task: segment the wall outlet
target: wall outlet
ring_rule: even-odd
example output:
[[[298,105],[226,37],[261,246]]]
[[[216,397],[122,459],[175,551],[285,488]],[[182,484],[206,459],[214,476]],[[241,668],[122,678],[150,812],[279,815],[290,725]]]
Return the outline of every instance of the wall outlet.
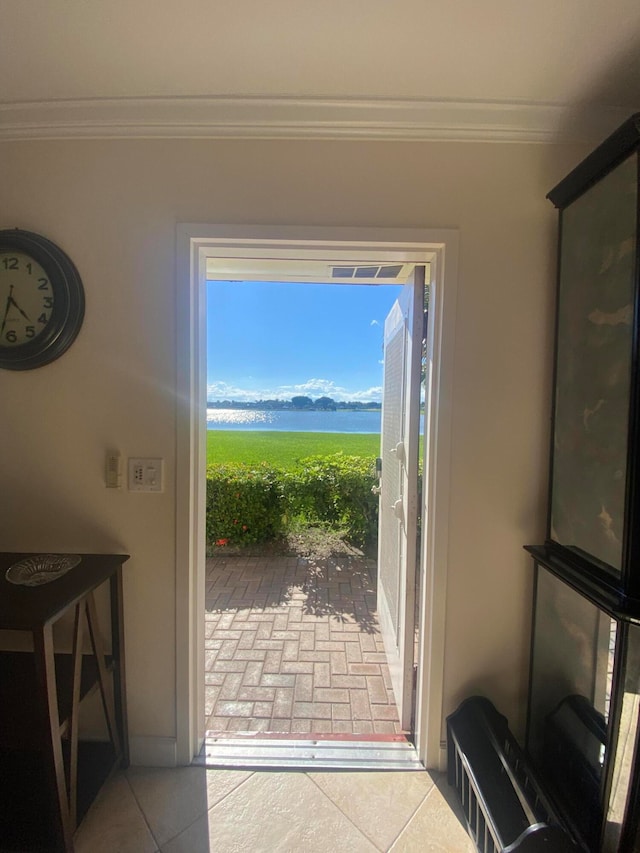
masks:
[[[128,458],[128,487],[130,491],[147,492],[163,492],[163,459],[159,458]]]

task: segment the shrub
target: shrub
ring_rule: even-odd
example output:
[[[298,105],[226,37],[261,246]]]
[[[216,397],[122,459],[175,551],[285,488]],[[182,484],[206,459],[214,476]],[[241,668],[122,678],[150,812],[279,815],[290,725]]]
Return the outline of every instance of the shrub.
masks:
[[[280,483],[281,472],[267,465],[253,466],[236,464],[227,466],[211,465],[207,467],[206,522],[207,546],[249,544],[276,539],[282,534],[283,510]]]
[[[330,529],[342,531],[349,542],[359,547],[369,546],[376,541],[378,500],[371,492],[375,474],[373,459],[351,456],[337,453],[327,456],[314,456],[303,459],[297,469],[284,473],[283,491],[284,505],[288,519],[302,520],[311,525],[328,525]]]
[[[252,466],[236,464],[222,466],[210,465],[207,469],[207,546],[251,544],[278,539],[286,532],[305,526],[317,526],[340,532],[352,544],[358,547],[368,547],[375,543],[377,531],[378,498],[370,492],[374,481],[374,460],[337,453],[327,456],[315,456],[302,459],[296,468],[286,470],[264,465]]]

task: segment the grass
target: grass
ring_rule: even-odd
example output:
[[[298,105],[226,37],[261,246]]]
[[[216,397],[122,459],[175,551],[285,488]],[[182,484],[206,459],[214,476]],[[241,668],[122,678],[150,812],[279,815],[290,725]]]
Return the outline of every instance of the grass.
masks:
[[[241,462],[252,464],[267,462],[272,465],[284,468],[292,467],[302,458],[314,455],[328,455],[342,451],[347,455],[376,458],[380,451],[380,436],[376,434],[293,432],[262,431],[208,430],[207,435],[207,463],[223,464]]]

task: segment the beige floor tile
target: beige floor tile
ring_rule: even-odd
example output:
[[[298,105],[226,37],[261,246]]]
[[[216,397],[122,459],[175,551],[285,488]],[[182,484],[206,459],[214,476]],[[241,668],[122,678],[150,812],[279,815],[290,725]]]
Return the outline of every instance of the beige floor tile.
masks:
[[[120,774],[107,783],[90,809],[76,834],[74,843],[76,853],[155,853],[158,848],[134,796],[125,776]]]
[[[324,853],[328,850],[356,853],[375,853],[376,849],[304,773],[257,773],[210,810],[207,819],[201,818],[179,836],[161,848],[164,853],[260,853]]]
[[[427,771],[407,772],[366,772],[310,773],[310,777],[356,826],[381,850],[387,850],[403,829],[433,787],[435,782]]]
[[[394,853],[454,853],[475,853],[475,847],[456,814],[438,786],[434,786],[397,840],[390,849]]]
[[[201,767],[181,767],[172,769],[152,768],[131,768],[127,773],[131,787],[157,842],[161,846],[179,834],[252,775],[250,771],[205,769]]]
[[[205,814],[199,818],[188,828],[175,838],[162,846],[161,853],[224,853],[210,838],[208,816]]]

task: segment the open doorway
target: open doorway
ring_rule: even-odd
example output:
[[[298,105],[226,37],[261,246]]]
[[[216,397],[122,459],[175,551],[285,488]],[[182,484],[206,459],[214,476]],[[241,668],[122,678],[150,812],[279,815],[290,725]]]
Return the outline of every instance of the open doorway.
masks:
[[[205,605],[205,708],[207,743],[251,731],[319,738],[359,735],[377,739],[410,734],[410,710],[401,721],[385,650],[378,612],[377,493],[387,502],[394,488],[380,489],[376,461],[380,448],[385,322],[414,267],[408,264],[339,266],[316,264],[317,283],[207,281],[207,381],[208,536]],[[387,375],[387,428],[392,426],[404,398],[402,363]],[[400,436],[388,438],[389,478],[399,467],[394,457]],[[382,555],[401,544],[394,530]],[[322,282],[321,275],[337,271],[338,281]],[[395,603],[386,573],[385,597]],[[422,330],[421,295],[416,326]],[[414,660],[406,660],[411,685]],[[393,528],[406,523],[393,516]]]
[[[197,473],[204,470],[204,414],[205,402],[203,290],[209,262],[225,265],[249,261],[260,265],[266,260],[317,260],[355,262],[372,260],[429,263],[430,271],[432,345],[427,364],[428,386],[424,499],[431,509],[425,518],[426,542],[420,560],[423,606],[419,631],[420,660],[417,673],[416,748],[421,761],[432,768],[441,765],[441,752],[447,510],[450,414],[448,407],[455,305],[456,232],[332,229],[298,229],[222,228],[188,225],[179,227],[178,364],[179,409],[178,418],[177,525],[178,570],[177,585],[177,762],[187,764],[202,745],[204,730],[204,689],[198,678],[204,667],[204,596],[204,492],[204,478]]]

